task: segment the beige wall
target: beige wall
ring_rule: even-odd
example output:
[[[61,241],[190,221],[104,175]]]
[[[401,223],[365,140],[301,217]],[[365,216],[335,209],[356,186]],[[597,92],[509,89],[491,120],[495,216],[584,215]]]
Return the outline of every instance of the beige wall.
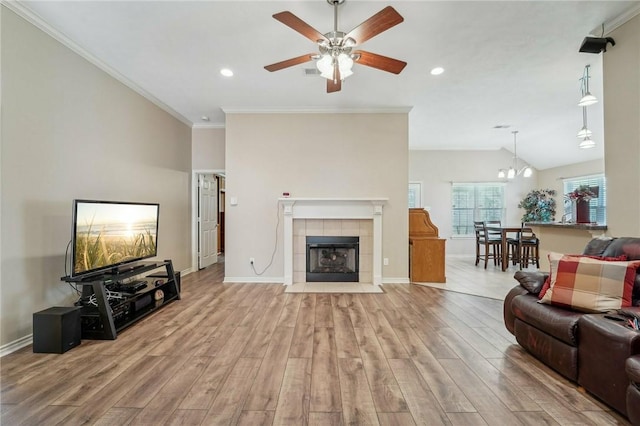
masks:
[[[65,249],[70,239],[72,199],[77,198],[155,202],[160,202],[159,259],[172,258],[178,271],[190,266],[190,234],[189,181],[191,157],[191,129],[149,102],[2,6],[1,27],[2,82],[1,228],[1,346],[28,336],[32,333],[32,314],[50,306],[70,306],[77,297],[68,285],[59,279],[65,274]]]
[[[604,91],[605,157],[605,168],[607,181],[608,205],[607,213],[609,233],[614,236],[640,236],[640,14],[610,34],[617,44],[603,53]]]
[[[534,231],[540,239],[540,269],[546,271],[550,268],[547,256],[549,252],[570,253],[581,253],[590,239],[601,234],[601,230],[594,233],[585,230],[548,228],[542,227],[535,227]],[[556,221],[560,221],[564,212],[564,201],[563,178],[568,178],[598,174],[604,173],[604,160],[594,160],[586,162],[543,170],[538,172],[538,185],[542,188],[556,189],[558,196],[556,197],[557,207]],[[608,207],[607,214],[612,210]]]
[[[594,160],[592,161],[557,167],[539,171],[538,176],[538,186],[542,188],[556,189],[558,196],[556,197],[557,207],[556,221],[561,221],[564,210],[564,198],[563,179],[599,174],[604,173],[604,160]]]
[[[204,170],[208,171],[217,170],[224,170],[225,166],[225,128],[194,128],[192,131],[192,170]]]
[[[409,181],[421,181],[423,190],[422,198],[424,207],[429,207],[431,220],[439,229],[439,237],[447,238],[446,251],[448,255],[475,255],[475,238],[451,238],[452,228],[451,197],[452,183],[473,182],[499,182],[497,175],[499,169],[509,166],[513,161],[513,154],[505,150],[497,151],[409,151]],[[518,203],[531,189],[536,188],[536,170],[530,178],[517,177],[506,185],[506,212],[505,225],[519,224],[524,211],[517,208]]]
[[[390,201],[384,206],[383,227],[383,256],[389,258],[389,265],[383,267],[383,280],[408,279],[408,220],[407,199],[408,165],[408,117],[406,113],[376,114],[246,114],[228,113],[226,117],[226,251],[225,264],[227,280],[283,280],[282,212],[276,200],[288,191],[292,197],[388,197]],[[255,257],[258,273],[269,264],[274,247],[278,220],[280,221],[277,231],[278,244],[272,266],[261,276],[256,276],[251,270],[248,258]],[[231,198],[237,198],[237,206],[230,206]]]

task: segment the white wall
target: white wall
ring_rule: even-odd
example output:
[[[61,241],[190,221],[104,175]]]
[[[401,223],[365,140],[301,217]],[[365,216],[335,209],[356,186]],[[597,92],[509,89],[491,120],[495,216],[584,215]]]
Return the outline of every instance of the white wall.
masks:
[[[408,279],[408,212],[407,205],[408,145],[408,113],[363,114],[250,114],[226,113],[226,227],[225,266],[227,279],[232,280],[247,278],[252,280],[279,281],[283,279],[282,213],[276,200],[288,191],[292,197],[389,197],[389,202],[384,206],[383,221],[383,256],[390,258],[390,265],[383,267],[383,279]],[[273,265],[259,278],[250,270],[249,257],[256,258],[256,268],[259,272],[268,265],[275,245],[276,233],[278,240]],[[237,198],[238,206],[230,206],[231,198]]]
[[[451,196],[452,190],[452,183],[473,182],[497,182],[504,181],[497,178],[498,169],[510,166],[513,161],[513,154],[505,149],[497,151],[409,151],[409,181],[422,181],[423,192],[422,196],[423,206],[430,208],[430,215],[432,222],[439,228],[439,236],[448,240],[446,244],[446,252],[450,255],[475,255],[475,238],[451,238],[452,230]],[[536,170],[530,178],[519,176],[506,184],[506,214],[505,225],[519,225],[524,211],[517,208],[518,203],[531,189],[538,188]]]
[[[2,6],[1,27],[2,82],[1,177],[1,294],[0,346],[31,335],[33,313],[52,306],[70,306],[76,298],[68,285],[59,279],[65,274],[65,249],[70,239],[72,199],[78,198],[154,202],[160,202],[159,259],[172,259],[177,271],[190,266],[190,228],[189,179],[191,163],[191,129]]]
[[[194,128],[192,131],[192,148],[191,152],[192,170],[224,170],[225,166],[225,128]]]

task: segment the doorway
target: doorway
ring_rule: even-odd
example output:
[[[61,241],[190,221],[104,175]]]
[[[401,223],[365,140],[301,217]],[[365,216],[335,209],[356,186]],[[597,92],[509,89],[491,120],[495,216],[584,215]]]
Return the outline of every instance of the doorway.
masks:
[[[224,175],[222,171],[194,171],[192,176],[193,180],[192,201],[193,208],[192,221],[192,270],[198,271],[218,262],[218,257],[224,250],[224,197],[220,195],[224,190]]]

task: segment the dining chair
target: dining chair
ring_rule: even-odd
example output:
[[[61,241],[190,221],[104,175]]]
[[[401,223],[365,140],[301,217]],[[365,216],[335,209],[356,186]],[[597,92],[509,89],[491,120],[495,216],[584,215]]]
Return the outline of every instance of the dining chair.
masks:
[[[501,236],[496,239],[495,234],[490,235],[487,225],[484,221],[474,221],[474,229],[476,237],[476,256],[475,265],[478,265],[481,256],[484,257],[484,267],[486,270],[489,258],[494,260],[494,265],[498,265],[500,263],[501,243]],[[483,252],[481,252],[481,247],[484,247]]]
[[[535,263],[537,269],[539,266],[539,240],[531,228],[523,226],[518,233],[516,238],[511,238],[507,240],[508,246],[514,266],[517,262],[520,269],[529,267],[529,262]]]

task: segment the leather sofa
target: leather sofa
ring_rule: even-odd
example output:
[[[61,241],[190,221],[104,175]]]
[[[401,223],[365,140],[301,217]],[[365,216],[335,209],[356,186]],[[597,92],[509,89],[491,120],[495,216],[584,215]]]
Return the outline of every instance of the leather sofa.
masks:
[[[626,398],[627,414],[632,424],[636,425],[640,424],[640,355],[636,355],[628,358],[626,361],[626,370],[629,381]]]
[[[640,356],[633,356],[640,353],[640,333],[625,326],[625,322],[608,319],[612,316],[601,313],[585,313],[567,308],[538,302],[538,296],[549,273],[528,271],[517,271],[514,277],[519,283],[506,296],[504,302],[504,320],[506,328],[515,336],[518,343],[535,357],[568,379],[578,384],[610,406],[629,418],[634,425],[640,425]],[[640,238],[620,238],[592,239],[585,248],[583,254],[591,256],[616,257],[625,254],[628,260],[640,260]],[[640,316],[640,268],[636,274],[632,297],[632,307],[624,310]]]

